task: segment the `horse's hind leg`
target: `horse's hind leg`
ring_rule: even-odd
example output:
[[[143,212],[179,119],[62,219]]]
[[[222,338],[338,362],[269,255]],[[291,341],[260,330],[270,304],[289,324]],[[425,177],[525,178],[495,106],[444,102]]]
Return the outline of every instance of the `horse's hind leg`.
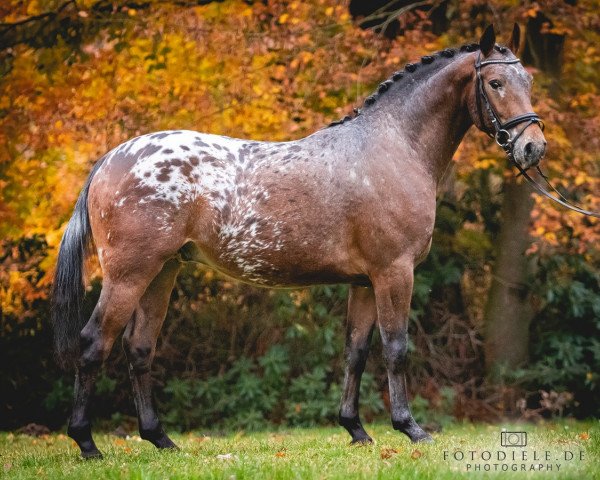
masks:
[[[139,305],[126,329],[123,339],[123,345],[129,364],[129,369],[138,417],[140,434],[142,438],[149,441],[159,448],[176,448],[176,446],[166,434],[163,429],[156,413],[152,398],[152,383],[150,371],[158,336],[165,318],[172,289],[181,265],[178,259],[172,259],[165,263],[164,267],[151,283],[142,297]]]
[[[81,352],[77,367],[74,396],[74,405],[67,432],[69,436],[75,440],[81,450],[82,457],[87,458],[102,457],[92,438],[89,416],[89,401],[93,391],[99,369],[111,351],[114,341],[131,318],[141,297],[150,281],[158,271],[158,267],[154,270],[147,264],[145,269],[141,269],[131,274],[112,277],[105,273],[102,291],[98,302],[90,319],[83,329],[80,336]]]
[[[346,342],[346,362],[343,392],[339,416],[339,423],[352,435],[352,443],[369,443],[373,441],[363,428],[358,412],[360,382],[366,363],[374,325],[377,317],[377,313],[374,293],[372,288],[352,287],[349,294]]]

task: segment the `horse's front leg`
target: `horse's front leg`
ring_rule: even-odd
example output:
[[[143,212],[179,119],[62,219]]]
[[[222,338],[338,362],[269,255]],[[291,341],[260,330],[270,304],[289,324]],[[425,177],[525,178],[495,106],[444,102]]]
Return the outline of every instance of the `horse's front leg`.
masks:
[[[358,411],[360,382],[367,360],[371,338],[377,314],[373,289],[352,286],[350,290],[348,305],[346,343],[346,358],[345,373],[342,398],[339,415],[339,423],[352,435],[352,443],[371,443],[372,439],[363,428]]]
[[[389,268],[373,277],[373,282],[377,308],[378,325],[383,346],[383,354],[388,376],[392,424],[394,428],[406,434],[413,442],[426,441],[432,441],[431,437],[416,423],[410,411],[407,397],[405,376],[408,342],[408,320],[414,275],[413,271],[414,267],[413,262],[405,259],[399,259]]]

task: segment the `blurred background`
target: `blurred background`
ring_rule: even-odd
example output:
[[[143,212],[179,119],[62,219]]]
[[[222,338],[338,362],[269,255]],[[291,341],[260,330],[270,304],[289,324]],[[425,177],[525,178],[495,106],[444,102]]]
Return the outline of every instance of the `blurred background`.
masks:
[[[162,129],[188,129],[261,140],[298,139],[353,111],[392,72],[430,52],[476,40],[491,21],[506,42],[515,21],[525,30],[520,58],[535,78],[533,97],[535,111],[545,120],[548,152],[543,165],[562,194],[591,209],[600,210],[600,9],[596,0],[550,0],[517,2],[512,0],[351,1],[329,0],[298,1],[118,0],[4,0],[0,10],[0,429],[14,429],[33,421],[53,429],[64,426],[72,398],[72,373],[59,371],[53,359],[48,297],[58,245],[81,187],[94,162],[109,149],[134,136]],[[537,421],[558,416],[592,417],[600,415],[600,221],[567,211],[537,196],[511,172],[499,146],[473,128],[459,149],[439,195],[436,230],[430,257],[417,270],[411,313],[409,387],[415,417],[435,430],[455,420],[496,421],[507,417]],[[280,425],[306,426],[336,422],[342,380],[346,286],[327,286],[295,291],[252,288],[196,266],[183,269],[175,288],[154,364],[157,401],[165,423],[172,429],[251,430]],[[133,428],[134,408],[122,349],[115,348],[98,383],[94,414],[106,428]],[[361,395],[363,419],[387,418],[387,383],[378,340],[375,336]],[[102,272],[92,263],[87,308],[90,312],[99,293]]]

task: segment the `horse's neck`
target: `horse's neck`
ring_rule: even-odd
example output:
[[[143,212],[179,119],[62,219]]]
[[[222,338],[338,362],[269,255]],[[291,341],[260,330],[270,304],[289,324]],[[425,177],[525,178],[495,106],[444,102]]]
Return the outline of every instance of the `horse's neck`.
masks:
[[[436,183],[440,181],[467,130],[472,124],[467,105],[468,93],[472,87],[473,69],[473,56],[468,54],[458,58],[453,62],[415,86],[413,90],[400,98],[388,99],[384,97],[379,100],[380,105],[365,113],[365,125],[371,125],[379,142],[386,142],[386,147],[393,155],[398,151],[399,161],[417,162],[422,170],[428,172]]]

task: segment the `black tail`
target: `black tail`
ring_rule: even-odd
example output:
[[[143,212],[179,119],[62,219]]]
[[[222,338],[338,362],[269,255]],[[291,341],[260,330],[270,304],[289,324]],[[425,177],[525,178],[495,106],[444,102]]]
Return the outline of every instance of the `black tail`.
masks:
[[[64,233],[60,246],[53,286],[52,297],[52,321],[54,329],[54,336],[55,350],[58,362],[64,368],[74,365],[79,353],[79,337],[86,320],[81,316],[81,308],[85,290],[84,263],[93,245],[92,234],[89,219],[87,202],[90,184],[103,159],[101,159],[94,166],[77,200],[73,214]]]

